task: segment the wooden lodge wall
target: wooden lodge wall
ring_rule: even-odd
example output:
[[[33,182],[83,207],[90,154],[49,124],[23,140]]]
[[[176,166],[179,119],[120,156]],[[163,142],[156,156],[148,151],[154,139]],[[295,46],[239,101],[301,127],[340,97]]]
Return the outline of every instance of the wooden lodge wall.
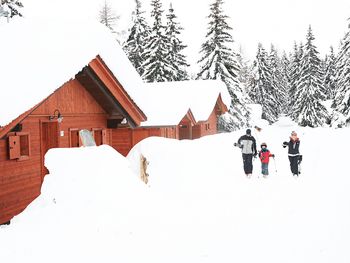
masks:
[[[109,144],[126,157],[132,147],[145,138],[152,136],[179,139],[194,139],[217,132],[216,127],[218,111],[214,109],[208,120],[194,124],[193,116],[187,114],[179,125],[171,126],[147,127],[137,127],[133,129],[119,126],[113,129],[107,128],[107,121],[110,116],[100,105],[85,87],[78,80],[72,79],[43,101],[39,106],[21,121],[17,127],[0,140],[0,224],[8,221],[25,209],[39,194],[44,177],[48,172],[44,166],[44,156],[48,149],[59,147],[80,147],[78,131],[84,129],[92,131],[97,145],[104,144]],[[56,118],[50,121],[49,117],[59,112],[64,117],[61,123]],[[10,150],[15,143],[20,141],[21,146],[26,146],[17,151]]]
[[[134,129],[126,128],[120,128],[112,130],[112,140],[111,144],[117,151],[126,156],[132,148],[132,147],[142,140],[149,137],[154,136],[177,139],[179,138],[179,130],[178,126],[170,126],[168,127],[139,127]]]
[[[29,158],[9,160],[8,136],[0,140],[0,223],[6,222],[19,213],[34,199],[40,194],[40,190],[43,179],[43,175],[47,172],[43,165],[43,158],[48,148],[55,147],[71,147],[79,145],[71,145],[72,140],[79,129],[95,130],[96,136],[105,143],[110,144],[111,138],[111,132],[107,127],[107,114],[79,82],[75,80],[71,80],[47,99],[35,110],[21,122],[21,134],[27,134],[29,139]],[[48,116],[53,114],[57,108],[63,116],[63,120],[60,124],[56,120],[50,121]],[[47,127],[54,127],[47,135]],[[45,136],[52,139],[47,142]]]
[[[217,123],[218,119],[216,109],[214,109],[210,115],[207,121],[201,121],[194,125],[192,131],[192,139],[197,139],[204,136],[209,135],[216,134],[217,132]]]
[[[218,118],[216,109],[214,108],[207,121],[202,121],[194,125],[193,125],[186,115],[179,124],[175,126],[157,127],[140,127],[132,129],[128,128],[122,128],[114,129],[110,132],[112,133],[111,138],[112,138],[111,145],[119,152],[123,155],[126,156],[132,148],[135,145],[142,140],[149,137],[153,136],[157,136],[166,138],[179,139],[196,139],[208,135],[217,134],[217,122]]]

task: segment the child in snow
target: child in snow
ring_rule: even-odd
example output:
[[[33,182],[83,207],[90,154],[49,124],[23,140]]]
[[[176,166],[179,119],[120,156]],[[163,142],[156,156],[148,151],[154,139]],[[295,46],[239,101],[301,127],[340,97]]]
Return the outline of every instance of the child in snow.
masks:
[[[268,170],[269,158],[272,157],[273,157],[274,159],[275,155],[270,153],[271,152],[267,149],[267,145],[266,143],[262,143],[261,145],[261,149],[258,154],[261,161],[261,172],[265,178],[266,178],[269,173]]]

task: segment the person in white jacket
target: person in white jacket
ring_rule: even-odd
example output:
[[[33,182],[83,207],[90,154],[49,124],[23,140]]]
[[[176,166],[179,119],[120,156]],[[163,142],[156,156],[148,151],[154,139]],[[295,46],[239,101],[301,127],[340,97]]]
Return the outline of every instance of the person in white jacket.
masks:
[[[257,155],[256,141],[254,137],[251,134],[251,130],[247,128],[246,133],[246,134],[240,137],[237,144],[241,149],[242,153],[242,157],[243,161],[244,171],[247,176],[247,177],[251,177],[253,169],[253,165],[252,160],[253,156],[256,157]]]

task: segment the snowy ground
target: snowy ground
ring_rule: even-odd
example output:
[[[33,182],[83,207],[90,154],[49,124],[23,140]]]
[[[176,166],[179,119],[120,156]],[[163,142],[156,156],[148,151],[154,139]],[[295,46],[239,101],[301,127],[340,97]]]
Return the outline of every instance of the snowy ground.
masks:
[[[347,151],[350,147],[349,129],[309,128],[299,128],[283,117],[279,122],[272,126],[267,126],[262,123],[263,131],[253,133],[259,144],[264,141],[277,157],[270,164],[270,175],[267,179],[260,177],[260,164],[257,159],[254,163],[254,170],[252,179],[245,178],[239,149],[232,146],[244,132],[242,131],[205,137],[194,141],[180,141],[153,137],[138,143],[126,159],[108,146],[73,149],[55,149],[48,152],[46,162],[51,174],[45,178],[42,195],[19,216],[13,219],[11,225],[0,227],[0,242],[1,262],[148,262],[152,263],[177,262],[228,262],[251,263],[262,262],[271,263],[350,262],[350,177]],[[281,146],[292,130],[296,130],[301,140],[301,149],[303,156],[302,175],[296,179],[291,176],[286,150]],[[144,185],[134,172],[138,170],[140,152],[149,160],[149,185]]]

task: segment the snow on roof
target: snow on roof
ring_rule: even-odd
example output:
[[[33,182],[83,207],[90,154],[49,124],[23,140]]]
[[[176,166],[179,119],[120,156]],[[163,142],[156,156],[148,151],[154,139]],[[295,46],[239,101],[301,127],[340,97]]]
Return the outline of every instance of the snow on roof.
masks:
[[[71,22],[51,19],[43,23],[42,20],[24,18],[0,26],[0,35],[6,36],[0,45],[2,52],[0,61],[1,83],[0,110],[0,126],[4,126],[26,111],[30,109],[47,97],[66,82],[72,78],[83,68],[99,54],[106,64],[134,101],[146,115],[148,119],[142,126],[165,125],[177,125],[190,108],[197,122],[208,119],[220,92],[225,105],[230,106],[230,97],[223,82],[215,80],[202,80],[144,84],[142,80],[123,51],[114,38],[109,29],[97,22],[86,21],[82,19],[78,22],[75,20]]]
[[[224,83],[218,80],[190,80],[188,81],[162,82],[156,83],[149,83],[145,84],[145,89],[147,97],[140,101],[140,106],[147,116],[147,121],[142,123],[141,126],[168,125],[177,125],[189,110],[189,108],[192,112],[196,121],[206,121],[211,114],[220,93],[224,103],[229,107],[231,100],[230,96]]]
[[[2,38],[0,46],[0,70],[1,74],[0,81],[1,85],[0,108],[0,126],[4,126],[26,111],[32,108],[69,80],[99,54],[118,80],[127,91],[136,104],[138,93],[134,90],[144,84],[129,60],[108,29],[101,23],[81,20],[72,22],[59,20],[40,20],[24,18],[0,25],[0,34]]]

